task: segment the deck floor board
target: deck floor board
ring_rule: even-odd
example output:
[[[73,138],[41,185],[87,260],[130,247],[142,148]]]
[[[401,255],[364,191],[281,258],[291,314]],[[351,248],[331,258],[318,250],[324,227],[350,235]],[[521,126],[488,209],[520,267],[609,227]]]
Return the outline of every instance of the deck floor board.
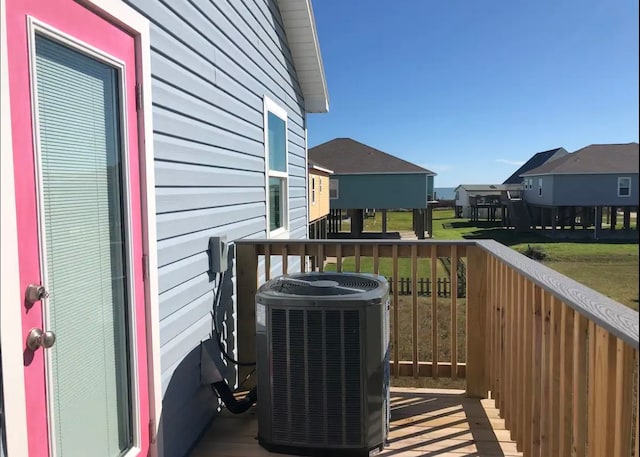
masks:
[[[512,457],[521,456],[504,425],[504,420],[500,418],[492,400],[482,400],[466,398],[462,390],[410,388],[394,388],[392,389],[390,435],[388,445],[379,456],[408,457],[445,456],[457,457],[466,456],[491,457],[495,456]],[[224,410],[207,431],[190,457],[267,457],[284,455],[268,452],[259,445],[257,439],[258,422],[256,411],[252,410],[242,415],[234,415]]]

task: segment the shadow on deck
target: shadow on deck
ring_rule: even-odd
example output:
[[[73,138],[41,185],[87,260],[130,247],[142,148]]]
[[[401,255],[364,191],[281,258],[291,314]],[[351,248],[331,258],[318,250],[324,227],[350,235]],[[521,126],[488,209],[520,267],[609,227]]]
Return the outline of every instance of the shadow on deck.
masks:
[[[380,455],[409,457],[428,456],[484,456],[521,456],[499,416],[498,412],[493,406],[493,400],[482,400],[467,398],[462,390],[407,388],[392,387],[390,435],[388,445]],[[255,410],[236,417],[224,410],[213,423],[190,457],[268,457],[282,454],[270,453],[259,446],[257,439],[257,416]]]

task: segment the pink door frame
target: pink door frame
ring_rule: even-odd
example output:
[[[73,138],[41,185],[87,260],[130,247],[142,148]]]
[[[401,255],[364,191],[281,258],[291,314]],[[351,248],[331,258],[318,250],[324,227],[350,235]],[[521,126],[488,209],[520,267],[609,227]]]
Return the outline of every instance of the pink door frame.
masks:
[[[13,144],[7,147],[3,139],[3,156],[7,149],[13,149],[15,196],[14,221],[17,225],[18,257],[19,291],[24,291],[27,284],[40,279],[36,191],[33,173],[34,162],[27,34],[27,14],[83,42],[116,55],[127,62],[126,75],[127,121],[128,131],[130,198],[135,215],[132,219],[133,249],[135,285],[135,298],[138,398],[134,406],[139,412],[138,437],[141,455],[156,454],[155,439],[157,419],[160,415],[160,396],[157,293],[157,265],[155,239],[155,208],[153,194],[153,156],[151,147],[144,142],[145,136],[151,138],[150,117],[143,114],[150,111],[150,94],[148,21],[124,5],[103,0],[82,1],[85,5],[70,0],[42,1],[2,0],[3,26],[7,34],[8,54],[3,56],[3,74],[9,74],[9,89]],[[23,393],[26,397],[26,421],[29,455],[48,455],[48,443],[43,351],[39,350],[31,357],[25,357]],[[21,341],[32,327],[42,327],[41,305],[37,303],[29,310],[20,302],[22,310]],[[135,79],[143,82],[144,107],[136,113]],[[147,257],[150,270],[148,279],[142,283],[142,257]],[[24,449],[17,437],[15,441],[9,436],[8,449]],[[109,17],[130,34],[118,29],[99,16]],[[7,91],[3,83],[3,101]],[[7,196],[3,185],[3,200]],[[9,342],[15,348],[15,338]],[[5,393],[13,387],[5,386]]]

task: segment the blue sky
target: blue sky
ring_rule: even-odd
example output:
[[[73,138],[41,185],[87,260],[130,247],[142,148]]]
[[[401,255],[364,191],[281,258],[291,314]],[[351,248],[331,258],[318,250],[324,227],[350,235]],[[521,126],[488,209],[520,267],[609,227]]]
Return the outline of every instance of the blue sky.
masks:
[[[618,143],[638,141],[638,0],[314,0],[313,5],[330,97],[330,113],[309,115],[308,132],[310,147],[338,137],[349,137],[435,171],[435,187],[446,187],[466,183],[494,183],[503,181],[534,153],[561,146],[572,152],[591,143]]]

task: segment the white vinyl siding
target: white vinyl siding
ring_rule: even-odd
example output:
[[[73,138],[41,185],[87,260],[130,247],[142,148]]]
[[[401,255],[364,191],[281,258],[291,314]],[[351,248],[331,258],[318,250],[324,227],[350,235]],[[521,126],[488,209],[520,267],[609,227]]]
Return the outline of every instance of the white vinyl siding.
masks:
[[[212,300],[216,285],[209,279],[207,249],[209,237],[223,235],[231,242],[243,238],[265,238],[267,234],[267,209],[265,168],[264,99],[265,95],[287,111],[288,230],[290,238],[305,238],[308,231],[306,142],[304,101],[277,3],[273,0],[241,2],[170,2],[158,0],[124,0],[149,19],[150,23],[157,222],[162,389],[162,444],[165,456],[182,456],[192,446],[217,412],[219,401],[209,387],[200,384],[200,342],[210,339]],[[225,333],[234,347],[236,308],[234,259],[230,258],[230,267],[224,283],[220,314]],[[225,377],[234,383],[235,366],[226,366]],[[299,264],[298,257],[288,259],[292,272]],[[274,260],[271,264],[273,278],[281,264]],[[259,266],[262,276],[264,265],[262,261]],[[210,352],[217,353],[214,342]]]

